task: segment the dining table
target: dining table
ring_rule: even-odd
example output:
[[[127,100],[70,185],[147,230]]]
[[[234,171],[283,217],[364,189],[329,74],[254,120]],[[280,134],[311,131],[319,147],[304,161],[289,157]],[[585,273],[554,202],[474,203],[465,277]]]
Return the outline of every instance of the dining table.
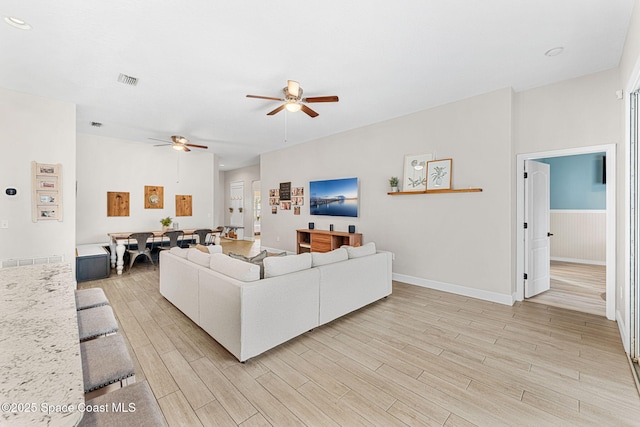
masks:
[[[108,234],[110,240],[111,258],[111,267],[116,268],[118,276],[122,274],[124,266],[124,253],[127,251],[125,247],[131,234],[139,232],[113,232]],[[148,241],[156,242],[168,241],[168,238],[163,236],[166,231],[171,231],[173,229],[163,230],[145,231],[152,234]],[[182,240],[192,240],[196,235],[195,231],[200,229],[193,228],[188,229],[180,229],[183,233]],[[213,229],[212,234],[218,234],[220,233]]]

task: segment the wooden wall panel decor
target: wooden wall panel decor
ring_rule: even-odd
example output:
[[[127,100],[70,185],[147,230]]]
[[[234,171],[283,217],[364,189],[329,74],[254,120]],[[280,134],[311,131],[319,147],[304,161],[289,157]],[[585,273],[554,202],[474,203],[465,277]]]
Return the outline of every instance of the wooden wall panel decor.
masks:
[[[130,195],[129,192],[107,192],[107,217],[116,216],[130,216],[130,207],[129,203],[130,199]]]
[[[176,212],[176,216],[192,216],[192,195],[175,195]]]
[[[162,186],[145,186],[144,199],[144,209],[164,209],[164,190]]]

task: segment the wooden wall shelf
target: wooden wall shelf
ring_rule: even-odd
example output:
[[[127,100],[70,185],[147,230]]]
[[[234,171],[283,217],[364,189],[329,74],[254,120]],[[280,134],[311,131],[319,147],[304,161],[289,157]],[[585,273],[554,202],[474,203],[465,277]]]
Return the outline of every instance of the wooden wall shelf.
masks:
[[[454,189],[432,190],[419,191],[405,192],[388,192],[387,194],[392,196],[399,195],[406,195],[425,194],[429,194],[452,193],[460,193],[479,192],[483,192],[482,188],[469,188],[467,189]]]

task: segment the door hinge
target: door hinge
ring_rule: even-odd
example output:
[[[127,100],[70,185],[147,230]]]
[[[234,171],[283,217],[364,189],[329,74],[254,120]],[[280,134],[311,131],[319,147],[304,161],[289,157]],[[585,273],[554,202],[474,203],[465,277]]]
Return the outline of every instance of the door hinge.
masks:
[[[527,179],[528,177],[528,173],[526,172],[524,172],[524,178]]]
[[[524,229],[528,229],[528,223],[525,222],[524,225]]]
[[[526,274],[525,272],[523,276],[524,280],[527,280],[528,278],[527,272]]]

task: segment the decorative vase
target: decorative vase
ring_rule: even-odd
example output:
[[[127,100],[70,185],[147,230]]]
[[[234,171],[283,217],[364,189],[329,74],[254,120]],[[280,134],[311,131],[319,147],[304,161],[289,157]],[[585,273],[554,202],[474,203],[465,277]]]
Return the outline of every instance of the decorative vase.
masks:
[[[164,226],[163,224],[162,229],[162,231],[163,233],[167,231],[169,228],[168,226]]]
[[[391,191],[394,192],[399,192],[399,189],[396,185],[395,187],[391,187]]]

